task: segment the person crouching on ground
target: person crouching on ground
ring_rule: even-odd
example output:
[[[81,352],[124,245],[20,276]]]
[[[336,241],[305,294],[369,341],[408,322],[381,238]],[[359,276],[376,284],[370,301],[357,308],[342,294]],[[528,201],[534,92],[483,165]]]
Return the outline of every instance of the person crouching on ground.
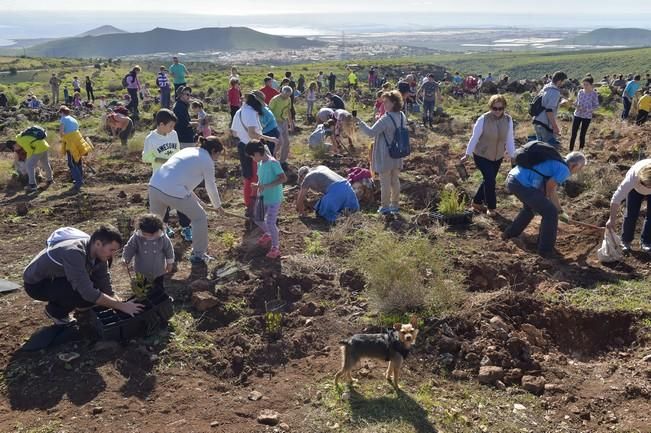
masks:
[[[25,166],[28,178],[28,184],[25,188],[26,193],[37,191],[36,169],[39,164],[45,173],[47,188],[53,183],[53,174],[49,159],[49,145],[45,139],[35,139],[33,136],[18,134],[15,138],[15,146],[19,146],[25,153]]]
[[[569,219],[563,212],[557,193],[557,187],[564,182],[572,175],[580,171],[587,163],[586,157],[580,152],[571,152],[566,157],[564,162],[556,160],[546,160],[529,169],[517,165],[509,172],[506,183],[506,190],[515,195],[524,205],[522,209],[511,224],[503,234],[503,240],[519,236],[526,228],[534,217],[534,212],[542,215],[542,221],[539,228],[538,253],[544,257],[552,257],[557,235],[559,215],[564,220]]]
[[[135,271],[136,278],[142,278],[144,286],[151,286],[153,292],[164,291],[164,275],[172,272],[175,257],[172,242],[165,233],[163,220],[155,214],[145,214],[138,219],[138,227],[124,247],[122,258],[124,263],[130,271],[128,275],[132,275],[131,269]]]
[[[305,200],[309,190],[323,194],[321,198],[315,205],[316,214],[330,223],[334,223],[339,215],[345,211],[354,212],[359,211],[360,207],[356,194],[348,180],[344,178],[325,166],[322,165],[312,168],[305,166],[300,168],[298,172],[298,184],[300,188],[296,201],[296,209],[299,215],[305,215]]]
[[[263,235],[258,241],[258,245],[265,246],[271,243],[271,248],[266,257],[272,259],[280,258],[279,239],[279,231],[277,225],[278,216],[283,199],[283,184],[288,180],[279,162],[271,156],[263,142],[252,140],[246,146],[246,152],[258,165],[258,183],[251,185],[258,190],[258,196],[261,197],[264,207],[264,219],[260,221],[256,218],[256,223],[263,231]]]
[[[479,117],[474,126],[472,135],[467,147],[466,153],[461,159],[462,163],[466,161],[470,155],[473,155],[476,167],[480,170],[483,180],[474,197],[472,206],[476,210],[482,212],[487,206],[487,213],[490,217],[495,215],[497,202],[495,189],[496,185],[496,178],[506,152],[513,159],[515,152],[514,131],[512,117],[505,113],[507,102],[503,95],[493,95],[489,100],[489,107],[490,111]]]
[[[112,136],[118,136],[123,147],[126,148],[128,144],[128,140],[135,132],[134,124],[131,118],[125,115],[116,112],[112,112],[107,115],[106,120],[108,128],[111,130]]]
[[[62,142],[62,153],[67,156],[67,160],[73,181],[72,192],[79,192],[84,182],[83,173],[82,158],[89,153],[92,147],[83,137],[79,130],[79,123],[74,117],[70,115],[71,111],[67,106],[61,106],[59,110],[61,124],[59,131]]]
[[[651,159],[644,159],[633,165],[628,171],[624,179],[620,184],[611,199],[610,216],[606,224],[607,229],[614,229],[616,224],[617,214],[622,202],[626,199],[626,213],[624,218],[623,227],[621,238],[623,250],[628,253],[631,249],[631,242],[633,241],[637,220],[639,216],[642,202],[647,201],[647,212],[641,235],[641,250],[644,252],[651,252],[651,222],[650,218],[651,206]]]
[[[186,215],[191,220],[192,234],[192,252],[189,260],[195,264],[205,263],[213,258],[207,254],[208,246],[208,222],[206,213],[204,209],[205,205],[193,191],[201,182],[205,182],[205,188],[213,208],[219,212],[223,212],[220,198],[215,179],[215,163],[224,147],[217,137],[211,136],[206,138],[199,137],[200,147],[185,148],[175,154],[154,173],[149,183],[149,198],[150,212],[155,214],[162,218],[165,214],[168,208],[176,209]]]
[[[638,113],[636,119],[636,125],[640,126],[644,124],[648,120],[649,114],[651,111],[651,87],[645,91],[644,97],[643,95],[638,102]]]
[[[142,305],[130,301],[122,302],[113,292],[109,270],[113,255],[120,249],[123,243],[120,233],[114,228],[102,226],[89,237],[80,237],[62,240],[50,245],[39,253],[25,268],[23,278],[26,292],[31,298],[48,303],[45,308],[46,315],[52,319],[55,325],[68,325],[75,321],[70,316],[72,310],[91,307],[97,305],[117,310],[129,315],[134,315],[141,311]]]

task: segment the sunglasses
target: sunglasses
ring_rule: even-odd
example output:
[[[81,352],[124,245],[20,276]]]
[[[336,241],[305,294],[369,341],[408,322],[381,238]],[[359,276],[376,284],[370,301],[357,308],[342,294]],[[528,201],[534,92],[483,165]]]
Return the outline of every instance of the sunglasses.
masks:
[[[494,111],[504,111],[505,109],[505,107],[498,107],[495,106],[491,107],[491,110]]]

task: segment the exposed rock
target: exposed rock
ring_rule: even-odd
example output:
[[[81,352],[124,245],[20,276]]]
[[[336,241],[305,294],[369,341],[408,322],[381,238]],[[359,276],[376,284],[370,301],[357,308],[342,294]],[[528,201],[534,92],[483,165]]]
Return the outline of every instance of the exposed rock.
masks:
[[[263,395],[259,391],[253,390],[255,391],[251,391],[248,396],[248,399],[252,401],[257,401],[261,399],[262,399]]]
[[[19,216],[24,216],[28,214],[29,208],[27,203],[21,202],[16,204],[16,214]]]
[[[103,407],[99,406],[96,406],[92,408],[92,413],[93,415],[97,415],[103,413]]]
[[[562,385],[558,384],[554,384],[548,383],[544,385],[544,392],[552,394],[553,393],[562,393],[566,392]]]
[[[135,204],[137,203],[141,203],[143,202],[143,198],[141,194],[137,193],[134,193],[131,198],[131,202]]]
[[[314,302],[309,302],[302,305],[299,309],[299,314],[310,317],[315,316],[319,316],[324,314],[324,308],[321,306],[317,306]]]
[[[125,191],[121,190],[118,194],[117,197],[122,199],[127,198],[127,195]]]
[[[212,291],[214,287],[214,282],[211,281],[206,279],[201,279],[193,281],[190,285],[190,290],[193,292],[201,292],[203,291],[212,292]]]
[[[478,378],[479,382],[483,384],[492,384],[499,380],[501,380],[504,376],[504,371],[502,367],[492,366],[482,366],[479,371]]]
[[[442,335],[439,339],[437,344],[439,348],[439,352],[443,353],[444,352],[454,354],[458,353],[461,347],[461,343],[458,340]]]
[[[508,385],[519,384],[523,376],[523,372],[522,370],[518,368],[514,368],[507,371],[503,378],[504,382]]]
[[[526,375],[522,377],[522,388],[531,393],[535,395],[542,395],[545,389],[545,381],[544,377],[537,376]]]
[[[642,359],[643,362],[650,362],[651,364],[651,354],[644,356]]]
[[[499,316],[493,316],[490,320],[489,322],[494,328],[503,330],[508,332],[509,330],[509,325]]]
[[[289,431],[290,429],[289,425],[286,423],[281,423],[277,426],[283,431]]]
[[[280,414],[272,410],[266,409],[261,411],[257,418],[257,422],[264,425],[275,426],[279,424],[280,418]]]
[[[363,290],[365,286],[366,282],[364,276],[360,273],[356,271],[352,270],[346,270],[341,274],[339,278],[340,286],[354,292],[359,292]]]
[[[467,380],[470,376],[466,371],[456,369],[458,370],[453,370],[451,374],[452,378],[456,380]]]
[[[217,298],[210,293],[206,291],[200,292],[193,292],[191,300],[194,308],[201,312],[203,312],[211,309],[218,305],[220,302]]]

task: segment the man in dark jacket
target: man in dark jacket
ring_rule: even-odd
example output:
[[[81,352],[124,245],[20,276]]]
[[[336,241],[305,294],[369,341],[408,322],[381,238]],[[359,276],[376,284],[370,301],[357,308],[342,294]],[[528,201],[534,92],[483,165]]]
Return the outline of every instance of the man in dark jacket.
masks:
[[[121,302],[113,293],[109,269],[109,264],[113,256],[122,246],[122,238],[119,232],[112,228],[102,226],[89,237],[71,236],[57,242],[53,241],[33,259],[25,269],[23,275],[25,290],[31,298],[48,303],[45,308],[46,314],[53,320],[55,325],[68,325],[74,321],[69,315],[73,310],[98,305],[121,311],[132,316],[141,311],[142,305],[132,302]]]
[[[190,102],[192,89],[186,86],[182,86],[177,89],[176,96],[176,101],[173,108],[173,111],[177,118],[177,121],[175,125],[175,130],[177,133],[181,149],[195,146],[194,133],[193,127],[198,123],[191,121],[189,110],[189,104]]]

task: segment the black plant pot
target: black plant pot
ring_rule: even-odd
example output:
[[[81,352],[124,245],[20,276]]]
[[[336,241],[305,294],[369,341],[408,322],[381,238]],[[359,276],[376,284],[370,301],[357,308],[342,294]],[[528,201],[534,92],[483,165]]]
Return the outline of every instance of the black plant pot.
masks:
[[[138,314],[132,317],[121,312],[101,307],[95,307],[93,310],[96,316],[94,323],[96,331],[100,338],[107,340],[128,340],[149,335],[161,327],[166,325],[168,321],[173,315],[172,299],[163,291],[158,291],[149,295],[147,299],[135,301],[144,306],[143,310]]]
[[[460,214],[444,215],[436,211],[431,213],[431,217],[437,222],[452,226],[459,226],[472,224],[473,212],[468,210]]]

